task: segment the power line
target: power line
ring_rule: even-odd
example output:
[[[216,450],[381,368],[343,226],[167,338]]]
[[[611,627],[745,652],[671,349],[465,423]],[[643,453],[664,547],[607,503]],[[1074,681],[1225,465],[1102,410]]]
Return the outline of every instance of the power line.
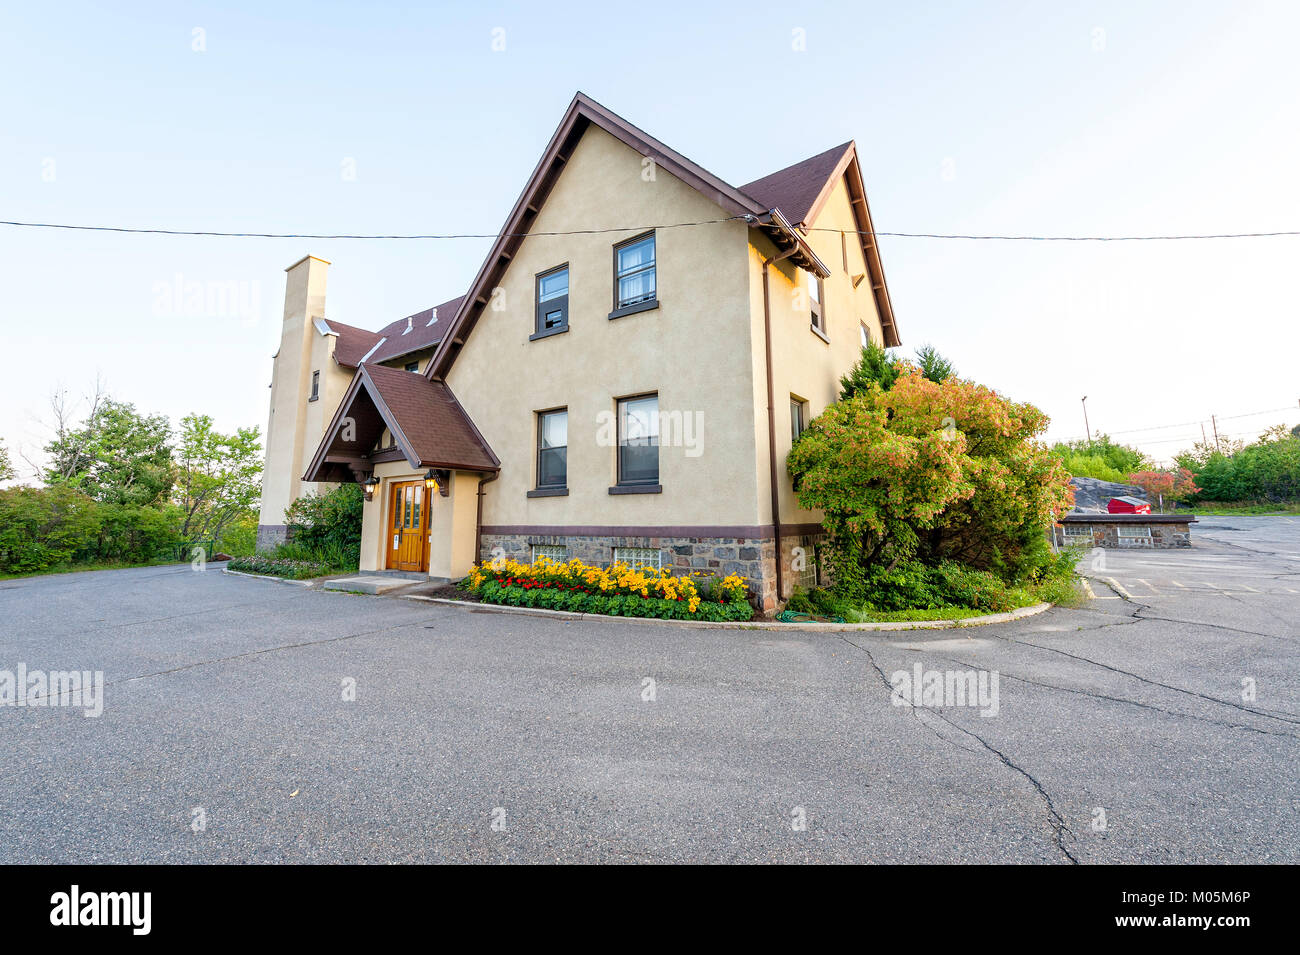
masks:
[[[185,236],[279,238],[307,239],[408,240],[493,239],[504,237],[563,236],[599,234],[632,231],[642,231],[699,226],[726,222],[746,218],[743,214],[718,219],[651,225],[549,232],[500,233],[412,234],[405,235],[359,234],[319,234],[232,232],[138,228],[47,223],[0,220],[0,225],[22,227],[122,233]]]
[[[386,234],[331,234],[244,232],[143,228],[0,220],[0,225],[13,227],[181,236],[231,237],[340,240],[427,240],[494,239],[501,237],[559,236],[601,234],[630,231],[692,227],[753,218],[747,214],[690,222],[550,232],[501,233]],[[1300,236],[1300,231],[1289,231],[1166,235],[1043,235],[935,233],[852,230],[812,227],[805,231],[838,232],[865,236],[980,241],[1096,242],[1167,241],[1286,237]]]

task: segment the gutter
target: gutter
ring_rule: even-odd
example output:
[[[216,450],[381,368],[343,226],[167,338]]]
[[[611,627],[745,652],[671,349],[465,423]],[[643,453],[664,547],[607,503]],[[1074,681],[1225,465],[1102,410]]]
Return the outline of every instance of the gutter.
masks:
[[[499,478],[501,472],[497,471],[488,476],[480,478],[477,487],[475,541],[474,563],[478,565],[481,561],[482,516],[483,510],[484,486]]]
[[[782,600],[784,588],[784,577],[782,560],[777,459],[775,436],[774,389],[769,281],[769,265],[790,257],[801,249],[797,244],[785,252],[768,257],[762,262],[762,284],[766,372],[770,491],[775,552],[777,601]]]

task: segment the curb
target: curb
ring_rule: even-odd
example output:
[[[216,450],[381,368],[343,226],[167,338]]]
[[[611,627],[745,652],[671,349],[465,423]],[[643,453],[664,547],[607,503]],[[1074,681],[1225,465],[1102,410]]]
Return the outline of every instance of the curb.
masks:
[[[313,580],[294,580],[267,575],[263,575],[237,571],[225,568],[221,569],[223,574],[258,580],[270,581],[278,583],[310,587],[316,582]]]
[[[792,624],[763,619],[745,622],[724,622],[669,620],[654,618],[626,617],[499,605],[417,595],[399,595],[402,599],[415,600],[456,607],[473,608],[478,612],[539,616],[562,620],[613,621],[626,623],[674,626],[695,629],[718,629],[833,632],[886,631],[958,629],[1012,621],[1039,614],[1051,608],[1053,604],[1043,603],[1003,613],[950,620],[861,623],[815,623]]]

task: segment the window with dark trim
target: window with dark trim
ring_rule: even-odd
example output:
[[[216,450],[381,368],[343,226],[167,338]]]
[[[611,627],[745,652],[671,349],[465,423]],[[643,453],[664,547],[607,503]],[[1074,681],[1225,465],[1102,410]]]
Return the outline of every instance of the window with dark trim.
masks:
[[[568,322],[569,287],[569,267],[565,265],[538,275],[536,281],[536,297],[535,332],[538,337],[567,330]]]
[[[615,246],[614,253],[615,311],[635,306],[644,306],[657,300],[655,233],[651,232]]]
[[[790,400],[791,434],[792,444],[797,441],[808,425],[809,418],[808,413],[808,402],[791,394]]]
[[[316,401],[319,397],[319,378],[320,372],[317,370],[312,372],[311,387],[311,393],[308,401]]]
[[[871,342],[871,334],[866,324],[861,322],[860,323],[860,344],[863,349],[867,348]]]
[[[808,281],[808,293],[810,304],[810,323],[812,327],[824,333],[825,329],[825,321],[823,300],[824,296],[824,283],[822,278],[809,272],[805,273]]]
[[[657,486],[659,482],[659,418],[657,393],[618,400],[617,404],[618,418],[618,447],[617,480],[619,486]]]
[[[567,483],[567,408],[538,413],[538,429],[537,488],[564,488]]]
[[[419,368],[419,361],[414,361],[404,364],[404,370],[408,372],[418,372]]]

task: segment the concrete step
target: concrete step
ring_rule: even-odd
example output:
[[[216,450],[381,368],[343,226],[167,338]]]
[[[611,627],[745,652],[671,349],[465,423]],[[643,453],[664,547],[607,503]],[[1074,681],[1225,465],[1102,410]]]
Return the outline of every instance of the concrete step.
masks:
[[[321,589],[374,595],[378,595],[411,586],[413,582],[410,578],[385,576],[359,575],[358,576],[338,578],[327,580],[322,583]]]

